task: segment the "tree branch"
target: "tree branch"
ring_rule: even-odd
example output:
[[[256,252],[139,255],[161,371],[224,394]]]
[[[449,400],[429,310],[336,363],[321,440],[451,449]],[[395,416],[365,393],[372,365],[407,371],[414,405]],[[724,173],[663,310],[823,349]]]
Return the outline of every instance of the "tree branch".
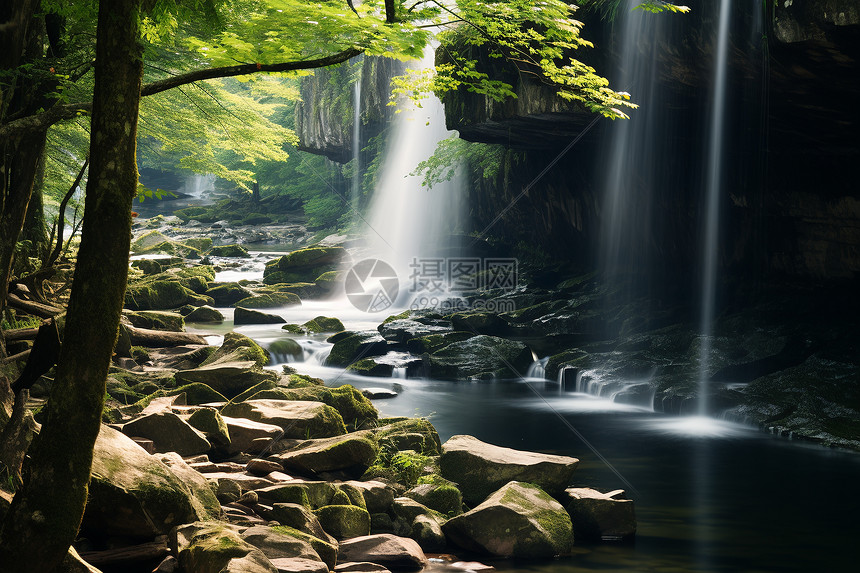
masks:
[[[268,64],[250,64],[202,69],[155,81],[142,86],[141,96],[150,96],[183,85],[203,80],[237,76],[265,72],[283,72],[322,68],[342,63],[364,52],[360,49],[353,47],[332,55],[316,59]],[[92,109],[92,102],[55,105],[43,113],[25,117],[0,125],[0,141],[18,137],[27,132],[46,130],[53,124],[70,119],[82,114],[88,114]]]

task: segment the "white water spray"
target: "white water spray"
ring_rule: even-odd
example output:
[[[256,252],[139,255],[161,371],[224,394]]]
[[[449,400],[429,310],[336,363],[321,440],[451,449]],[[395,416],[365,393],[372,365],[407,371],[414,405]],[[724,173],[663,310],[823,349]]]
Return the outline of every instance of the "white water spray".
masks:
[[[707,164],[705,222],[702,259],[703,265],[701,292],[701,339],[699,363],[699,415],[706,416],[708,411],[707,386],[712,345],[712,335],[715,306],[716,280],[719,246],[720,195],[722,191],[722,183],[724,126],[726,113],[726,98],[729,39],[729,24],[731,8],[731,0],[721,0],[716,48],[715,73]]]
[[[361,103],[362,81],[362,75],[360,72],[353,86],[353,108],[354,106],[352,137],[352,159],[353,169],[351,189],[351,208],[357,212],[359,206],[361,174],[360,164],[361,130]]]

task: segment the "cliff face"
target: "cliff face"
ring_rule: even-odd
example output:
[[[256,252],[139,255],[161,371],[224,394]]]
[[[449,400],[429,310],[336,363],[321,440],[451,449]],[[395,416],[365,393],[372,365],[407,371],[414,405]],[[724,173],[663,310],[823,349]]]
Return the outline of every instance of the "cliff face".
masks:
[[[361,142],[362,146],[382,131],[393,113],[388,105],[391,78],[404,72],[403,63],[387,58],[369,58],[359,57],[344,65],[318,70],[313,75],[302,78],[300,90],[301,100],[296,107],[296,130],[299,136],[299,149],[327,157],[339,163],[346,163],[353,158],[354,83],[361,81]]]
[[[855,102],[860,101],[860,6],[847,0],[769,3],[767,9],[733,3],[726,131],[721,262],[725,268],[819,278],[860,277],[860,138],[860,117]],[[634,87],[613,86],[629,90],[640,104],[662,108],[664,121],[655,125],[671,143],[657,160],[673,165],[647,207],[655,221],[653,234],[646,238],[654,258],[673,266],[693,268],[697,256],[711,89],[717,2],[693,1],[690,15],[659,15],[668,22],[658,37],[645,37],[635,49],[653,54],[660,79],[660,101],[650,101]],[[445,98],[448,126],[467,140],[501,144],[525,152],[524,158],[502,180],[477,184],[471,199],[477,228],[481,228],[504,207],[513,187],[522,188],[593,118],[561,102],[551,91],[536,84],[525,84],[503,70],[520,98],[499,105],[473,93],[453,93]],[[587,261],[600,237],[606,158],[611,130],[599,124],[542,178],[497,227],[510,225],[552,254]],[[610,78],[620,64],[621,26],[586,20],[585,34],[596,43],[594,67]]]

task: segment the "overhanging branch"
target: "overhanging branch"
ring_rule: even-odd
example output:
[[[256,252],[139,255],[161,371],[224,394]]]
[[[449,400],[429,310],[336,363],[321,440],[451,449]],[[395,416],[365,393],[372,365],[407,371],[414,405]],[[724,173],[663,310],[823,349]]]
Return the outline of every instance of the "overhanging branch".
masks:
[[[344,62],[364,52],[354,47],[329,56],[310,60],[283,62],[275,64],[246,64],[197,70],[148,83],[141,87],[141,96],[148,96],[191,83],[204,80],[260,73],[271,73],[323,68]],[[55,105],[46,111],[40,114],[23,117],[0,126],[0,141],[18,137],[26,133],[47,129],[56,123],[89,113],[92,108],[92,102]]]

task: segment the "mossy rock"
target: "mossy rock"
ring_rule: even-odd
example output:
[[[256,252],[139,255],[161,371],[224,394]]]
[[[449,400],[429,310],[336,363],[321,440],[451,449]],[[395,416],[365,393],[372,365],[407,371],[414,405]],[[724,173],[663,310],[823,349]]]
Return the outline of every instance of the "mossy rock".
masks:
[[[322,316],[318,316],[302,325],[307,332],[312,333],[334,333],[344,331],[344,326],[340,319]]]
[[[312,298],[320,294],[320,290],[314,283],[304,282],[299,282],[297,283],[278,283],[270,284],[268,288],[271,292],[287,292],[296,294],[301,298]]]
[[[300,305],[302,300],[296,295],[288,292],[275,293],[260,295],[252,295],[236,302],[231,306],[251,309],[266,309]]]
[[[441,451],[441,444],[438,433],[430,421],[420,418],[397,418],[393,419],[380,419],[378,428],[372,430],[379,444],[389,444],[399,451],[412,450],[424,455],[438,455]]]
[[[194,411],[187,420],[188,424],[202,432],[214,447],[225,447],[230,445],[231,441],[227,425],[226,424],[218,411],[213,408],[204,408]]]
[[[409,352],[418,355],[436,352],[455,342],[461,342],[476,336],[473,332],[455,331],[446,333],[433,334],[421,337],[413,338],[406,342],[406,347]]]
[[[420,484],[409,490],[404,495],[446,516],[455,516],[462,513],[463,502],[461,492],[453,484],[431,484]]]
[[[245,402],[228,404],[222,409],[222,414],[229,417],[246,418],[254,421],[277,426],[283,429],[285,438],[302,439],[308,440],[314,438],[337,436],[345,434],[346,430],[341,415],[333,408],[320,402],[306,401],[264,400],[254,398]]]
[[[257,366],[264,366],[270,362],[270,357],[267,351],[250,338],[242,334],[235,332],[230,332],[225,335],[221,346],[207,359],[201,365],[206,365],[227,359],[232,361],[241,360],[247,360],[254,361]]]
[[[158,311],[124,311],[123,315],[136,328],[178,332],[184,331],[185,326],[184,319],[180,314],[172,312]]]
[[[301,358],[303,355],[303,348],[294,339],[288,338],[277,340],[270,344],[268,350],[271,355],[281,362],[286,362],[290,358]]]
[[[127,287],[125,298],[125,306],[133,310],[160,310],[177,308],[185,304],[191,304],[198,299],[198,295],[178,282],[170,280],[158,280],[140,284],[134,284]]]
[[[326,472],[339,471],[354,477],[360,477],[377,457],[378,448],[375,442],[367,436],[356,433],[341,436],[312,440],[307,440],[294,449],[271,457],[282,464],[287,471],[297,471],[307,475],[316,475]]]
[[[264,284],[286,283],[315,282],[321,274],[335,270],[341,259],[345,257],[346,251],[341,247],[310,247],[312,248],[301,249],[269,262],[264,271]]]
[[[206,295],[212,297],[216,304],[220,306],[229,306],[242,299],[252,296],[253,292],[236,282],[213,284],[205,293]]]
[[[197,382],[183,385],[169,390],[164,391],[166,396],[173,396],[181,394],[185,394],[185,400],[187,405],[195,405],[227,401],[223,395],[204,383]]]
[[[330,271],[320,274],[314,281],[315,286],[324,293],[333,293],[343,282],[345,273],[341,271]]]
[[[304,388],[318,386],[325,386],[325,383],[322,379],[313,377],[306,375],[298,374],[293,372],[289,374],[289,380],[288,387],[292,389],[297,388]]]
[[[212,256],[243,258],[248,258],[250,255],[245,247],[235,244],[216,246],[211,248],[208,254]]]
[[[192,237],[184,240],[183,243],[198,250],[198,251],[202,253],[208,251],[212,246],[213,240],[209,237]]]
[[[328,338],[328,341],[334,344],[325,362],[329,366],[345,367],[355,361],[359,356],[370,357],[385,354],[388,350],[388,344],[382,336],[376,331],[365,331],[361,332],[343,331]]]
[[[347,366],[347,370],[364,376],[381,377],[391,377],[394,370],[394,365],[390,364],[380,363],[372,358],[364,358]]]
[[[500,336],[507,334],[510,330],[510,325],[504,320],[494,313],[482,312],[473,312],[471,313],[456,313],[450,317],[454,329],[458,331],[467,331],[474,332],[478,334]]]
[[[336,543],[332,543],[294,528],[287,526],[274,526],[273,529],[278,532],[306,542],[316,551],[320,558],[328,567],[333,572],[337,559],[338,548]]]
[[[352,505],[326,505],[314,511],[324,530],[338,539],[347,539],[369,535],[370,531],[370,515],[365,509]]]
[[[573,544],[573,533],[571,520],[568,514],[560,504],[536,485],[512,481],[493,493],[482,503],[470,511],[445,523],[442,529],[450,541],[467,550],[501,557],[535,559],[546,558],[569,554]]]
[[[297,388],[291,386],[287,388],[279,387],[262,391],[252,397],[255,399],[270,399],[312,401],[321,402],[335,408],[348,426],[357,429],[367,426],[375,425],[378,419],[378,412],[372,402],[368,399],[357,389],[350,385],[345,385],[335,388],[315,385]]]
[[[286,322],[280,315],[267,313],[258,310],[248,309],[237,305],[234,312],[234,325],[269,324],[281,324]]]
[[[430,355],[430,377],[450,380],[508,378],[516,378],[523,375],[533,360],[531,352],[526,345],[521,342],[490,336],[481,335],[469,338],[461,342],[454,342]]]
[[[304,327],[296,324],[286,324],[282,326],[282,329],[295,334],[306,334],[306,331]]]
[[[279,381],[272,378],[269,378],[247,389],[230,400],[230,402],[236,403],[244,401],[263,391],[279,387],[278,386]]]
[[[131,262],[131,267],[139,269],[146,275],[153,275],[162,272],[162,265],[157,259],[140,259]]]
[[[206,305],[195,308],[185,316],[185,320],[189,322],[216,323],[224,322],[224,317],[222,313],[216,309],[207,305]]]
[[[328,534],[323,528],[315,514],[304,505],[292,503],[274,503],[269,516],[281,525],[298,530],[306,534],[317,538],[333,545],[337,544],[336,539]]]

